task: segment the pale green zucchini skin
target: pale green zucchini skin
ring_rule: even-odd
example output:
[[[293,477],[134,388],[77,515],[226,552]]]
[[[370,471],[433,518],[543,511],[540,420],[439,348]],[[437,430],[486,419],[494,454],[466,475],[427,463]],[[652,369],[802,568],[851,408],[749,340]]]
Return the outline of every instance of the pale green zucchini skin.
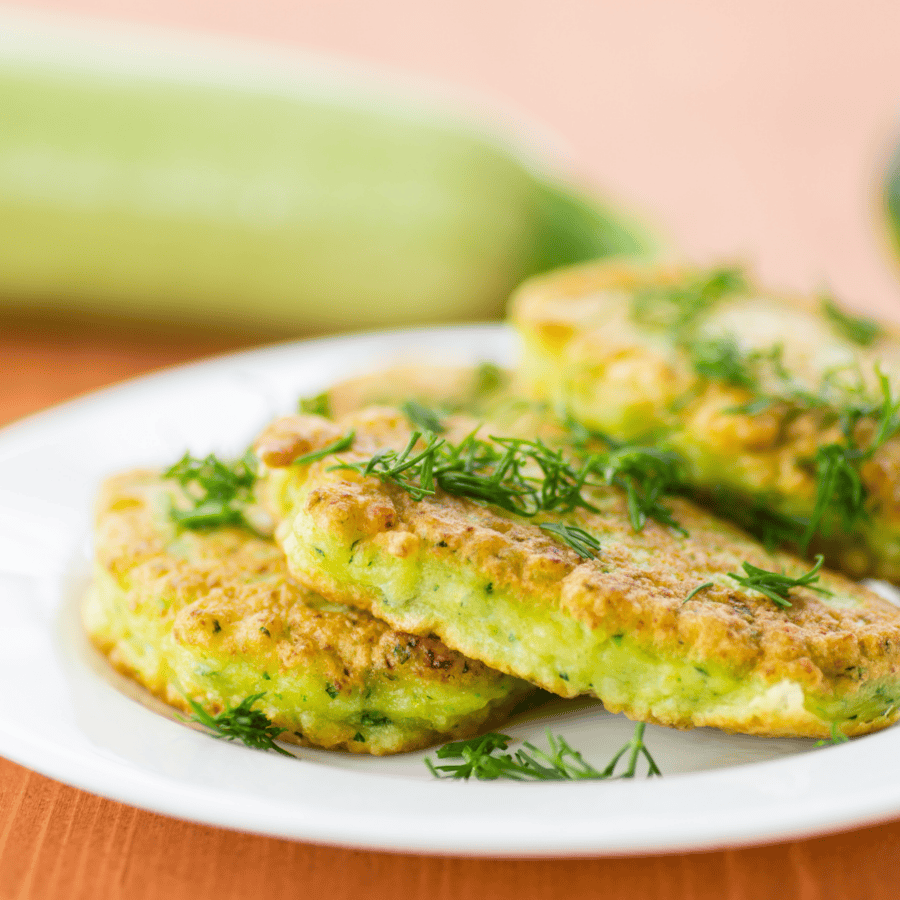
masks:
[[[511,145],[434,107],[412,104],[399,92],[373,103],[364,82],[336,94],[299,81],[294,90],[268,89],[263,81],[244,88],[209,77],[166,76],[163,65],[134,71],[112,64],[7,58],[0,40],[0,300],[7,307],[63,307],[85,313],[306,331],[497,317],[512,287],[528,274],[570,262],[615,253],[639,253],[649,240],[624,218],[603,210],[542,179]]]

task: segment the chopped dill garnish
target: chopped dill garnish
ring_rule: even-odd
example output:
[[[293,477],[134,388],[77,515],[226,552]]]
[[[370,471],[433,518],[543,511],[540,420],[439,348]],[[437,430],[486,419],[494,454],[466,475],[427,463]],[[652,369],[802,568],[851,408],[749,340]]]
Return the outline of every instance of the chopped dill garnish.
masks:
[[[873,405],[854,401],[838,412],[843,441],[820,446],[812,460],[816,479],[816,493],[814,507],[800,542],[802,548],[807,548],[816,534],[828,534],[837,520],[844,530],[851,530],[867,515],[866,504],[868,493],[861,476],[861,466],[873,457],[880,447],[900,430],[900,398],[893,398],[888,377],[878,369],[877,374],[882,394],[881,402]],[[874,419],[875,433],[865,449],[856,443],[856,426],[864,419]]]
[[[531,440],[516,438],[492,437],[491,441],[506,451],[498,463],[498,471],[504,471],[527,490],[532,490],[531,507],[524,515],[533,515],[539,512],[549,511],[570,512],[576,508],[595,509],[583,496],[582,492],[595,470],[594,462],[589,459],[577,468],[566,459],[563,450],[550,448],[539,439]],[[529,462],[540,472],[540,476],[530,476],[528,468]]]
[[[445,430],[443,423],[437,413],[433,410],[414,400],[409,399],[400,407],[413,426],[424,432],[430,432],[434,434],[442,434]]]
[[[862,409],[857,413],[860,417],[866,415],[867,412],[876,417],[877,430],[871,444],[872,453],[878,449],[888,440],[900,431],[900,420],[897,415],[900,411],[900,398],[894,399],[891,390],[891,386],[888,378],[880,369],[876,369],[882,394],[882,403],[871,410]]]
[[[508,379],[508,375],[505,370],[493,363],[483,362],[476,368],[472,390],[473,396],[477,399],[482,399],[495,393],[505,386]]]
[[[780,409],[785,424],[803,413],[815,413],[823,426],[839,424],[842,438],[819,447],[812,458],[800,463],[808,465],[815,478],[816,490],[812,511],[802,519],[774,513],[765,516],[766,522],[756,523],[747,511],[725,511],[729,517],[739,519],[745,527],[757,534],[763,533],[768,545],[789,540],[805,552],[817,535],[828,536],[837,525],[847,531],[854,529],[865,516],[868,493],[861,476],[862,465],[871,458],[884,443],[900,431],[900,399],[893,396],[888,378],[876,368],[881,394],[877,403],[871,400],[861,373],[857,372],[856,383],[847,381],[848,368],[842,367],[825,373],[817,390],[810,390],[796,382],[784,364],[782,345],[742,353],[732,338],[682,344],[698,375],[748,390],[753,396],[745,403],[724,411],[752,416],[774,408]],[[863,445],[857,443],[857,426],[866,419],[874,423],[874,436]],[[771,390],[761,389],[764,380]],[[762,505],[756,504],[757,512],[763,512]]]
[[[489,441],[478,439],[473,432],[457,445],[430,433],[425,435],[415,430],[402,452],[391,449],[380,450],[366,462],[340,464],[337,468],[353,469],[366,476],[373,475],[387,481],[392,481],[418,501],[432,495],[439,488],[447,493],[494,505],[509,512],[528,517],[547,511],[569,512],[577,507],[593,509],[581,492],[592,470],[590,464],[577,469],[564,459],[562,451],[552,449],[539,440],[494,437]],[[420,439],[425,440],[425,447],[415,450]]]
[[[606,458],[596,457],[595,467],[600,469],[606,482],[617,487],[625,492],[630,522],[635,531],[641,531],[648,519],[652,519],[686,536],[687,532],[673,517],[670,509],[662,503],[660,498],[673,493],[682,482],[682,460],[677,454],[655,448],[635,445],[621,445],[609,453]]]
[[[322,459],[330,455],[349,449],[352,445],[355,438],[355,431],[351,430],[350,432],[330,445],[320,449],[303,455],[293,460],[292,465],[296,466],[309,464]]]
[[[435,434],[430,435],[424,448],[414,454],[414,448],[423,434],[416,430],[411,435],[406,447],[399,453],[391,448],[379,450],[368,461],[356,463],[340,463],[333,468],[354,470],[365,476],[375,476],[384,481],[392,481],[410,494],[414,500],[419,501],[435,493],[433,472],[436,452],[447,443]]]
[[[860,317],[855,317],[843,311],[831,296],[822,297],[821,305],[823,310],[837,333],[858,345],[866,347],[874,343],[881,335],[882,329],[876,322]]]
[[[211,454],[202,459],[192,457],[189,453],[164,473],[164,477],[176,480],[193,503],[189,509],[170,508],[169,515],[174,522],[184,528],[199,529],[225,525],[242,526],[256,531],[244,515],[242,506],[252,501],[252,494],[257,475],[257,460],[249,450],[243,458],[232,464],[226,464]]]
[[[815,564],[807,573],[795,578],[785,574],[765,570],[746,562],[742,563],[745,575],[741,576],[735,573],[728,573],[729,577],[743,586],[763,594],[783,609],[792,606],[788,597],[791,589],[797,587],[807,587],[820,593],[830,593],[825,589],[815,585],[819,580],[818,573],[823,564],[823,557],[819,554],[815,559]]]
[[[572,458],[565,450],[548,446],[542,440],[493,436],[488,440],[479,439],[474,431],[457,445],[431,431],[415,430],[403,450],[382,449],[367,460],[353,463],[340,463],[334,468],[346,468],[396,484],[418,502],[439,490],[529,518],[543,512],[567,513],[579,508],[597,512],[584,493],[586,488],[613,485],[626,495],[629,517],[634,530],[641,531],[649,517],[686,535],[660,498],[680,483],[681,459],[675,454],[649,447],[617,444],[606,437],[605,441],[611,450],[591,454],[583,444]],[[592,547],[582,539],[577,547],[561,532],[554,532],[580,553]],[[577,539],[580,528],[568,532]],[[589,439],[597,437],[584,430]]]
[[[694,370],[701,376],[752,391],[758,388],[759,380],[753,369],[754,354],[744,354],[731,337],[719,337],[692,342],[689,346],[689,352]]]
[[[746,289],[746,281],[742,272],[736,268],[722,268],[690,275],[680,282],[672,285],[649,286],[636,291],[632,299],[631,316],[637,322],[645,326],[663,328],[679,333],[688,328],[701,315],[727,296],[739,293]]]
[[[192,720],[214,731],[215,737],[229,741],[239,740],[249,747],[262,750],[273,750],[285,756],[293,756],[273,742],[285,729],[274,725],[262,711],[252,709],[253,704],[263,697],[263,692],[246,697],[237,707],[228,707],[222,712],[214,716],[209,713],[198,703],[189,697],[185,698],[193,711]]]
[[[743,369],[742,374],[735,373],[730,380],[725,371],[717,372],[713,366],[703,373],[707,378],[741,386],[755,394],[747,403],[727,409],[726,412],[754,415],[775,407],[784,407],[786,414],[793,416],[805,411],[817,410],[824,413],[832,412],[840,394],[847,394],[848,388],[840,388],[832,382],[840,372],[838,370],[827,372],[818,391],[810,391],[793,379],[783,360],[784,346],[779,343],[768,348],[742,352],[738,350],[734,365]],[[772,385],[772,390],[764,391],[761,386],[764,381]]]
[[[559,415],[560,423],[577,455],[586,460],[593,472],[599,473],[605,483],[616,487],[625,492],[630,522],[635,531],[641,531],[649,518],[653,519],[687,536],[687,532],[673,517],[670,509],[662,503],[660,498],[680,492],[683,485],[684,459],[675,452],[641,444],[621,442],[602,432],[588,428],[566,412]],[[599,444],[606,448],[601,451],[595,448]]]
[[[840,729],[840,724],[836,721],[830,722],[830,738],[818,741],[814,746],[819,747],[829,745],[836,745],[848,742],[849,738]]]
[[[313,397],[301,398],[298,402],[298,411],[302,413],[326,417],[330,417],[331,413],[330,397],[327,391]]]
[[[693,599],[697,594],[703,590],[714,586],[714,582],[706,582],[695,587],[682,601],[682,605]]]
[[[563,542],[567,544],[580,556],[585,559],[591,559],[596,558],[602,546],[594,537],[584,530],[576,526],[553,523],[540,523],[539,528],[555,535]]]
[[[645,723],[636,723],[632,738],[614,756],[605,769],[599,770],[592,766],[560,736],[554,737],[547,729],[548,751],[543,751],[527,741],[513,754],[505,752],[513,739],[508,735],[491,733],[470,739],[447,744],[436,751],[437,760],[462,760],[462,762],[439,765],[426,758],[425,763],[435,778],[466,780],[472,777],[481,780],[507,779],[525,781],[607,780],[614,777],[634,778],[640,756],[644,756],[648,765],[648,776],[662,775],[644,743]],[[625,771],[616,777],[615,771],[620,759],[628,753]]]
[[[807,548],[817,532],[821,532],[826,524],[826,516],[831,510],[838,515],[844,528],[851,529],[865,514],[866,489],[862,482],[858,464],[867,454],[849,445],[832,443],[818,448],[814,458],[816,485],[815,504],[799,543],[803,549]]]

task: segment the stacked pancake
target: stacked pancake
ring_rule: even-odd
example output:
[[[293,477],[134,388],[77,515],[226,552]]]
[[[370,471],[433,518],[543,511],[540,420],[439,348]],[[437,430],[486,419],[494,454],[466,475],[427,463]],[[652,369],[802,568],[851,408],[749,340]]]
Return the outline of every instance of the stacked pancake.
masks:
[[[194,529],[177,527],[170,515],[172,504],[184,503],[182,486],[157,471],[137,471],[113,478],[106,483],[98,507],[95,579],[82,612],[89,635],[117,669],[134,678],[157,697],[190,715],[201,709],[211,716],[239,709],[248,697],[258,698],[247,708],[268,718],[280,741],[380,755],[416,749],[449,739],[467,736],[501,720],[532,688],[522,681],[500,673],[449,648],[432,635],[418,635],[395,629],[350,605],[332,603],[308,589],[289,573],[283,553],[273,540],[243,526],[217,526]]]
[[[898,578],[896,472],[895,343],[882,337],[863,349],[839,331],[850,322],[765,298],[730,272],[652,271],[594,267],[547,277],[524,288],[514,310],[527,349],[513,390],[496,371],[406,371],[338,386],[314,413],[279,418],[257,440],[254,449],[261,464],[250,513],[235,524],[188,530],[170,514],[190,500],[190,488],[158,473],[134,473],[110,481],[100,505],[97,579],[85,615],[89,633],[115,664],[175,706],[219,712],[252,695],[286,740],[361,752],[390,753],[485,730],[536,686],[565,698],[588,694],[634,719],[683,728],[707,725],[750,734],[819,737],[863,734],[892,724],[900,715],[900,611],[851,579],[865,572]],[[645,458],[675,462],[679,477],[639,515],[641,485],[621,466],[639,438]],[[761,533],[761,541],[720,516],[724,510]],[[831,471],[830,495],[816,481]]]

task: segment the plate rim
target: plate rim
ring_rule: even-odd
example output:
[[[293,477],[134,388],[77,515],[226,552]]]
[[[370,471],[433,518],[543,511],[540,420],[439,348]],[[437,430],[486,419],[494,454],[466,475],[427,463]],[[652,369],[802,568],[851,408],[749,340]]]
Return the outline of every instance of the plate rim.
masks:
[[[639,855],[708,850],[801,838],[878,823],[900,815],[900,780],[884,780],[878,789],[859,794],[811,795],[801,804],[787,805],[775,795],[754,820],[734,821],[703,805],[683,811],[680,833],[674,830],[675,817],[636,839],[634,828],[640,825],[633,814],[617,836],[606,821],[580,835],[565,826],[552,835],[530,830],[494,833],[458,817],[431,833],[393,815],[374,815],[349,823],[311,816],[310,808],[291,825],[284,810],[262,798],[254,809],[236,812],[233,797],[202,786],[187,791],[185,785],[148,770],[135,772],[123,763],[112,775],[101,768],[110,760],[99,754],[92,759],[33,734],[16,734],[0,710],[0,754],[18,764],[59,781],[122,803],[190,821],[277,837],[363,849],[431,854],[518,857],[566,857]],[[171,383],[235,367],[265,367],[295,355],[347,353],[354,349],[405,346],[409,349],[444,338],[464,339],[467,345],[497,345],[496,357],[512,353],[514,337],[508,326],[500,324],[455,324],[369,331],[267,345],[173,366],[87,393],[14,421],[0,429],[0,458],[27,437],[64,430],[68,423],[144,392],[165,392]],[[858,771],[880,755],[881,744],[900,744],[900,733],[889,730],[822,751],[694,774],[672,775],[660,782],[643,781],[571,785],[533,785],[490,783],[408,782],[430,797],[467,795],[481,803],[525,792],[564,805],[576,788],[585,796],[599,790],[614,799],[647,800],[647,786],[692,782],[715,786],[747,779],[747,770],[777,780],[803,769],[826,777],[842,770]],[[342,785],[374,779],[369,773],[329,768]],[[264,757],[264,768],[297,764],[269,754]],[[256,752],[228,745],[226,759]],[[189,733],[208,745],[206,736]]]

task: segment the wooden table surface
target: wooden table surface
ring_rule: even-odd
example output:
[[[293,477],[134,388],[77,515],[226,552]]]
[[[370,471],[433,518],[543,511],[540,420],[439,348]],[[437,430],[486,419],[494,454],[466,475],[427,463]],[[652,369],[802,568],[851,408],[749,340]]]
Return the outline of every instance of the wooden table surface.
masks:
[[[378,0],[294,0],[33,0],[32,5],[257,38],[342,53],[448,81],[518,107],[556,129],[569,144],[578,170],[620,200],[642,210],[691,258],[741,257],[774,284],[810,291],[826,283],[850,304],[900,321],[900,283],[886,246],[877,193],[888,149],[900,130],[900,76],[896,48],[900,6],[889,0],[850,5],[839,0],[759,0],[751,5],[705,0],[637,0],[627,4],[593,0]],[[735,900],[766,897],[896,900],[900,856],[900,821],[804,841],[702,854],[625,859],[519,861],[426,857],[344,850],[253,836],[172,820],[91,796],[0,760],[0,900],[46,898],[206,900],[249,897],[442,898],[663,898]],[[0,423],[126,377],[247,344],[248,338],[4,320],[0,314]]]

